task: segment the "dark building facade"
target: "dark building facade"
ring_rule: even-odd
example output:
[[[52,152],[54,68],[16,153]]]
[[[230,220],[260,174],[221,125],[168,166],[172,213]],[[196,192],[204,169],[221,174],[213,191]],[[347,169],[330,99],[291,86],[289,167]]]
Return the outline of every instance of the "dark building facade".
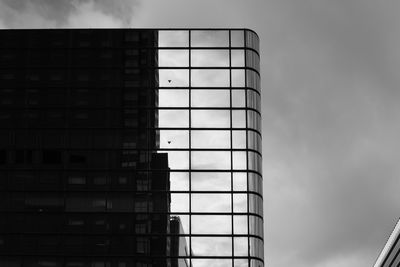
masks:
[[[245,29],[118,29],[66,30],[0,30],[0,266],[125,267],[149,267],[185,265],[196,267],[263,267],[263,231],[260,78],[259,38],[253,31]]]
[[[169,178],[167,154],[156,154],[159,138],[154,129],[158,123],[156,108],[158,99],[157,56],[157,31],[149,30],[138,31],[128,30],[0,30],[1,62],[0,158],[1,192],[1,225],[0,266],[83,266],[104,267],[151,266],[169,266],[169,241],[166,235],[169,230]]]

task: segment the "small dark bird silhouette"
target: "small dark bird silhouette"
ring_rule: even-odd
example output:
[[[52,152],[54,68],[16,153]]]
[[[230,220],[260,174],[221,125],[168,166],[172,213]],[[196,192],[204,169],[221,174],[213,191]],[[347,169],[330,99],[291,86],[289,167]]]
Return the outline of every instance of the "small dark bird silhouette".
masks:
[[[171,141],[168,141],[168,144],[171,144]]]
[[[168,81],[170,84],[172,80],[168,80]]]

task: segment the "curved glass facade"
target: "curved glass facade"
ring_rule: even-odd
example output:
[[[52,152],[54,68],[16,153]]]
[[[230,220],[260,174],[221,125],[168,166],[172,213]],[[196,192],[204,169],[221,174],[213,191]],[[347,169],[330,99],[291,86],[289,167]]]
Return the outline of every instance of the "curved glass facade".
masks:
[[[261,135],[260,75],[259,41],[257,35],[249,30],[181,30],[175,31],[159,30],[159,109],[160,151],[168,153],[169,157],[171,184],[171,213],[181,218],[188,245],[191,251],[190,260],[193,266],[263,266],[263,221]]]
[[[126,29],[66,30],[0,30],[0,266],[25,267],[209,267],[263,267],[263,210],[259,39],[253,31],[244,29]]]

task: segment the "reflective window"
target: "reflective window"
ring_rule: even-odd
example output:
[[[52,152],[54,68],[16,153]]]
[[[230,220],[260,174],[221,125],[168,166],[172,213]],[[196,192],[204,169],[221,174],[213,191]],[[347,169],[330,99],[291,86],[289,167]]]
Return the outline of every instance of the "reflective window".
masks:
[[[192,110],[191,113],[192,124],[191,126],[195,128],[199,127],[206,128],[228,128],[230,125],[230,115],[228,110]],[[239,116],[238,120],[244,119]],[[238,121],[237,124],[238,124],[242,125],[243,124]]]
[[[229,32],[224,30],[192,30],[191,33],[191,46],[194,47],[229,47]]]
[[[235,215],[233,216],[234,228],[234,234],[247,234],[248,232],[248,217],[245,215]]]
[[[244,110],[233,110],[232,113],[232,127],[235,128],[245,128],[246,126],[246,111]]]
[[[245,87],[245,73],[244,69],[233,69],[231,70],[232,74],[232,87]]]
[[[248,238],[246,237],[235,237],[234,240],[234,255],[237,256],[247,256],[248,254]]]
[[[231,191],[231,176],[230,172],[191,172],[191,190],[194,191]]]
[[[244,31],[240,30],[232,30],[230,31],[231,35],[231,46],[234,47],[243,47],[244,45]]]
[[[159,86],[162,87],[188,87],[189,85],[189,71],[184,69],[160,69],[159,72]]]
[[[232,148],[241,149],[246,148],[246,131],[234,130],[236,131],[232,131]]]
[[[247,30],[246,33],[246,47],[249,47],[255,49],[257,51],[259,51],[259,39],[257,35],[252,31]]]
[[[246,98],[245,94],[245,90],[232,90],[232,107],[245,107]]]
[[[171,210],[173,210],[175,212],[189,212],[189,194],[179,193],[171,193]]]
[[[189,131],[181,130],[160,130],[160,148],[170,149],[175,148],[188,148],[189,146]]]
[[[231,234],[231,223],[232,217],[225,215],[192,215],[192,234]]]
[[[181,49],[177,50],[178,49],[170,50],[164,49],[160,49],[159,52],[159,66],[162,67],[188,67],[189,65],[189,50],[185,50]]]
[[[158,45],[161,47],[188,47],[189,45],[189,31],[179,30],[172,30],[174,31],[166,30],[161,30],[158,32],[159,36],[159,40]]]
[[[188,107],[189,105],[189,91],[187,90],[180,90],[167,89],[163,90],[159,90],[159,107]]]
[[[245,61],[244,50],[231,50],[231,66],[234,67],[245,67]]]
[[[171,128],[185,128],[189,127],[189,112],[185,110],[159,110],[159,127],[164,128],[162,127]]]
[[[203,50],[198,50],[194,49],[191,53],[192,53],[191,58],[191,66],[194,67],[229,67],[229,50],[209,50],[211,49]]]
[[[230,79],[229,70],[221,69],[193,69],[191,73],[192,77],[191,78],[191,86],[196,87],[229,87],[229,81]]]
[[[229,107],[230,105],[230,101],[229,90],[219,90],[215,89],[211,90],[202,90],[198,89],[200,90],[192,90],[191,93],[191,103],[192,107]]]
[[[187,172],[170,172],[170,190],[173,191],[189,191],[189,173]]]
[[[224,213],[231,212],[231,198],[230,194],[226,194],[218,193],[212,194],[202,193],[204,194],[196,193],[192,193],[191,196],[192,212],[204,212],[213,213],[217,212]]]
[[[228,131],[224,131],[218,130],[220,131],[212,130],[192,130],[191,132],[192,144],[192,148],[230,148],[230,132]]]
[[[221,151],[195,151],[191,152],[191,168],[194,169],[207,169],[211,170],[230,169],[231,164],[230,159],[230,154],[229,152]]]

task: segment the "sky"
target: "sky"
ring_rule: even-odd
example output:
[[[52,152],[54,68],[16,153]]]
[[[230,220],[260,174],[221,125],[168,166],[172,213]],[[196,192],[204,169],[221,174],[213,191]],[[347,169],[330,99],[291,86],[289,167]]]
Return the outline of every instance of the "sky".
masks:
[[[190,27],[227,27],[250,28],[257,32],[261,41],[261,57],[265,230],[265,253],[266,267],[349,267],[372,266],[399,218],[400,204],[400,163],[400,107],[399,103],[400,67],[400,2],[392,0],[218,0],[168,0],[24,0],[0,0],[0,28],[130,27],[145,28]]]

